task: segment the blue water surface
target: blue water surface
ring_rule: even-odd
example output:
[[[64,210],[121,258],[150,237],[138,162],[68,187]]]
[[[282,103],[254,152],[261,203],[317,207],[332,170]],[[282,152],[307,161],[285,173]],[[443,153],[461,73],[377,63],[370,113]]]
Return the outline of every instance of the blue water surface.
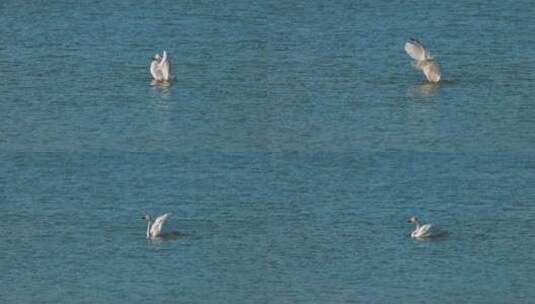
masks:
[[[134,1],[4,1],[0,2],[0,240],[0,303],[269,303],[532,303],[535,296],[535,115],[535,7],[531,1]],[[427,44],[443,71],[443,81],[436,86],[425,82],[422,73],[413,69],[402,45],[412,36]],[[152,85],[148,68],[152,55],[165,49],[169,52],[175,78],[170,86]],[[173,213],[165,227],[175,238],[146,241],[143,213]],[[447,231],[447,237],[428,241],[411,240],[408,219],[412,214]]]

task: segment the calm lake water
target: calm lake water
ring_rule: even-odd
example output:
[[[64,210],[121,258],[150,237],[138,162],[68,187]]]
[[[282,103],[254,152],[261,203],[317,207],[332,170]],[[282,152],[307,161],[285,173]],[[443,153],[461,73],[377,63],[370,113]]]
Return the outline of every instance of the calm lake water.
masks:
[[[0,2],[0,217],[0,303],[395,303],[532,303],[535,296],[535,113],[535,9],[531,1],[406,1],[395,3],[376,1],[227,1],[159,1],[142,4],[135,1],[95,1],[90,4],[68,1],[6,1]],[[412,68],[402,46],[409,37],[422,39],[443,69],[443,81],[437,85],[425,84],[423,75]],[[153,53],[168,50],[176,79],[171,86],[152,86],[148,67]],[[154,214],[173,213],[165,229],[177,234],[176,238],[146,241],[143,211]],[[414,227],[406,221],[413,214],[449,233],[446,238],[417,242],[408,236]]]

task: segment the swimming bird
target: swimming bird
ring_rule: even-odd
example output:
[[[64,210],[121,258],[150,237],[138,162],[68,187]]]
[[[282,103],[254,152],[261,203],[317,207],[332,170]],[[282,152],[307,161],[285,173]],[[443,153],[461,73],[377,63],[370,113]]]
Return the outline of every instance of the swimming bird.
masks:
[[[411,233],[411,237],[414,238],[426,238],[431,236],[431,232],[432,224],[426,224],[422,225],[415,216],[413,216],[409,219],[409,221],[407,222],[416,224],[416,229]]]
[[[162,231],[163,226],[167,219],[170,214],[171,213],[167,213],[162,215],[158,217],[152,223],[152,218],[149,214],[145,214],[143,218],[148,224],[146,233],[146,237],[147,239],[151,239],[159,237],[162,233],[161,231]]]
[[[168,58],[166,51],[164,49],[162,57],[157,53],[152,57],[152,61],[150,67],[150,71],[154,80],[162,82],[167,82],[171,80],[171,65]]]
[[[411,37],[405,44],[405,50],[409,56],[415,60],[412,65],[417,69],[422,70],[428,81],[435,83],[439,82],[441,78],[441,71],[439,65],[435,62],[434,58],[421,42]]]

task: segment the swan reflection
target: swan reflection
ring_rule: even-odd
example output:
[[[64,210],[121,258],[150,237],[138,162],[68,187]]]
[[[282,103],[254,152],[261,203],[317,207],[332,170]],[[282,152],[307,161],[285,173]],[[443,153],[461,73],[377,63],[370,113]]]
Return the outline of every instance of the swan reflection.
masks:
[[[410,87],[408,90],[408,95],[412,97],[431,97],[437,94],[439,89],[440,85],[436,83],[431,83],[427,82],[425,83]]]

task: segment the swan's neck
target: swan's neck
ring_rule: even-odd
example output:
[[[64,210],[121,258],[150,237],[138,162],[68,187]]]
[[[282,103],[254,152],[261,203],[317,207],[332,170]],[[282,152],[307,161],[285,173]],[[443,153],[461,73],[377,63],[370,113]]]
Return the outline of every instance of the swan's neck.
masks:
[[[150,238],[150,234],[151,220],[148,220],[147,223],[148,223],[147,226],[146,236],[148,240]]]

